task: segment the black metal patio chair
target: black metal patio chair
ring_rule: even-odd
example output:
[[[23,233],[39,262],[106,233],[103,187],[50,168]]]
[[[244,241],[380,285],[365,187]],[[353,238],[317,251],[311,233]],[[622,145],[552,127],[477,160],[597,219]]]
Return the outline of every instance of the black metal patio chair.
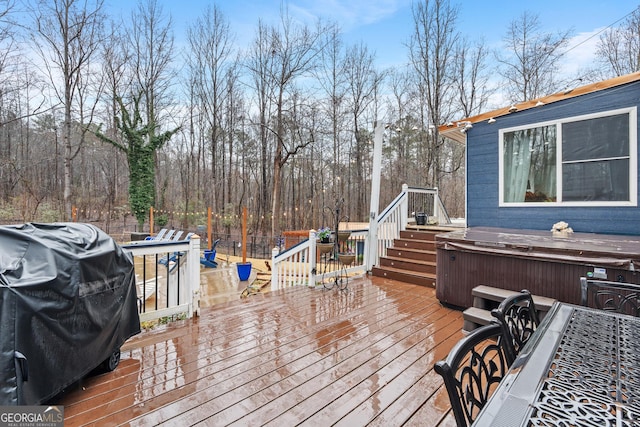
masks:
[[[540,323],[536,308],[529,290],[522,290],[520,294],[515,294],[504,299],[496,309],[492,310],[492,314],[502,326],[512,358],[515,359],[536,329]]]
[[[602,310],[615,312],[640,317],[640,285],[626,282],[617,282],[597,280],[580,277],[581,293],[581,305]]]
[[[506,347],[502,327],[497,323],[493,323],[476,329],[456,344],[450,352],[446,360],[437,362],[434,367],[435,371],[443,377],[444,382],[455,418],[458,427],[466,427],[472,424],[476,417],[484,406],[513,361]]]

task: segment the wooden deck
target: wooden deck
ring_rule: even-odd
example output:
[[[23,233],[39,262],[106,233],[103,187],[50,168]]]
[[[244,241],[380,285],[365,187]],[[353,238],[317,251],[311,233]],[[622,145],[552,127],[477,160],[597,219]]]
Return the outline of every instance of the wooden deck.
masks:
[[[112,373],[87,378],[51,402],[65,406],[65,426],[90,425],[100,426],[117,425],[221,426],[226,425],[250,426],[337,425],[420,426],[455,425],[441,377],[433,371],[434,363],[447,355],[452,346],[461,338],[462,317],[460,312],[444,308],[435,297],[435,289],[373,277],[351,280],[348,292],[297,287],[256,296],[204,309],[198,319],[176,322],[136,336],[124,344],[120,366]]]

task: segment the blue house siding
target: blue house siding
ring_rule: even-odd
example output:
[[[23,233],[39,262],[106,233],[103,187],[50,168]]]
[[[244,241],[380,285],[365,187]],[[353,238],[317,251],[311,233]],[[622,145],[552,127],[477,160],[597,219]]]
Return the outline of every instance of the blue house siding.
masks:
[[[549,206],[499,207],[499,129],[527,125],[552,120],[601,112],[640,105],[640,81],[623,85],[556,102],[503,116],[497,118],[495,123],[489,124],[485,121],[474,123],[467,133],[467,226],[472,227],[483,226],[521,229],[550,230],[553,224],[559,221],[565,221],[577,232],[636,235],[640,235],[640,207],[591,207]]]

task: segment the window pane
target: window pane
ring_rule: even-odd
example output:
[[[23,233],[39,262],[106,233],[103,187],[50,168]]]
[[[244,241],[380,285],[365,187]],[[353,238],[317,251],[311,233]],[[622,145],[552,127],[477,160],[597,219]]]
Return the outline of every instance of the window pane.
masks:
[[[628,156],[629,152],[629,114],[623,114],[562,124],[563,154],[563,161],[573,161]]]
[[[563,164],[563,186],[562,197],[563,201],[625,201],[630,200],[629,187],[629,159],[598,161],[591,162]]]
[[[525,129],[503,133],[503,175],[504,189],[503,198],[504,202],[547,202],[556,200],[556,125]]]

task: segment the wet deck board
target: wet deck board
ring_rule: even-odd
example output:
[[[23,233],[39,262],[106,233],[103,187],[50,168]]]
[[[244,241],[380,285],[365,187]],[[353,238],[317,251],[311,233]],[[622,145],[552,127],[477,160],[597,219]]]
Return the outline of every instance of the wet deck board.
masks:
[[[215,425],[343,425],[351,427],[362,425],[453,425],[448,399],[440,378],[433,370],[433,364],[446,356],[451,348],[461,337],[462,313],[441,306],[435,297],[435,289],[371,277],[351,281],[349,292],[301,287],[291,288],[203,309],[200,318],[178,322],[138,335],[124,345],[120,365],[115,372],[85,379],[56,402],[65,406],[65,426],[90,425]]]

